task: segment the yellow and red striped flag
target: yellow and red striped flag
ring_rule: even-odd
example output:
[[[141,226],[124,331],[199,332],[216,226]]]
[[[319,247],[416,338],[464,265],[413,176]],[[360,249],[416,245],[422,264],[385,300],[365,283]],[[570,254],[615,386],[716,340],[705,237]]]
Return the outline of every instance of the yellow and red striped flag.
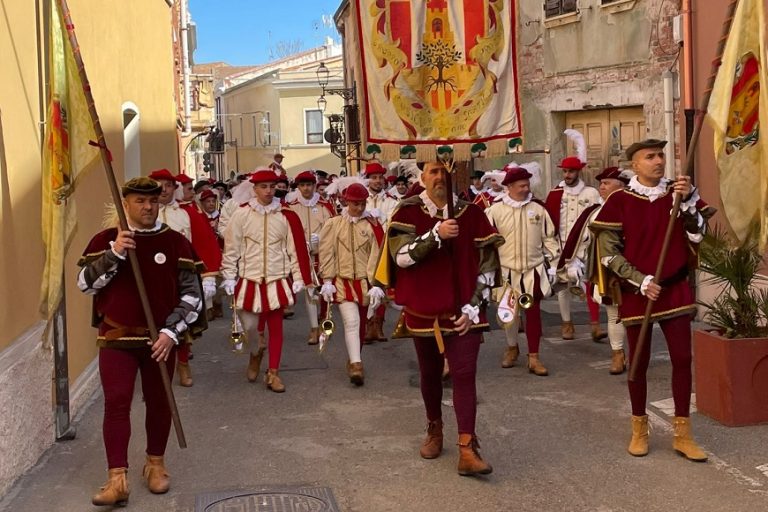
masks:
[[[766,50],[764,9],[762,0],[740,0],[735,13],[733,23],[727,40],[707,111],[709,120],[714,130],[714,151],[719,172],[720,192],[724,213],[735,235],[741,240],[746,239],[753,223],[760,223],[760,244],[763,249],[768,239],[768,225],[766,207],[768,196],[768,137],[761,133],[760,127],[768,127],[768,75],[765,68]]]
[[[96,139],[83,88],[56,1],[51,3],[50,32],[50,54],[48,66],[50,88],[49,92],[42,166],[42,228],[43,240],[46,247],[46,259],[41,288],[41,312],[50,323],[62,298],[63,286],[64,259],[76,225],[75,205],[71,196],[79,179],[99,155],[98,150],[87,143]]]

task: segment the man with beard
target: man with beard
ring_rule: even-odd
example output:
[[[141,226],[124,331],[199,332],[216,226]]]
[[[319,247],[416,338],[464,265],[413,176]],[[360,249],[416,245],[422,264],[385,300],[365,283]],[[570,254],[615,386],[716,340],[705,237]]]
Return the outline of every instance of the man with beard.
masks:
[[[692,382],[691,322],[696,310],[696,302],[689,280],[690,271],[695,267],[696,246],[701,242],[706,226],[705,220],[715,212],[700,199],[688,176],[678,176],[674,181],[664,178],[666,141],[650,139],[630,145],[626,152],[635,174],[626,189],[617,191],[610,195],[590,228],[596,234],[601,263],[623,280],[619,314],[626,328],[630,359],[637,367],[636,379],[628,381],[632,415],[632,437],[627,451],[632,455],[640,457],[648,454],[647,371],[650,362],[652,324],[648,329],[642,353],[637,351],[641,326],[648,301],[652,302],[651,323],[658,322],[665,338],[672,367],[672,392],[675,411],[673,449],[691,461],[707,461],[707,455],[691,437],[690,406]],[[669,222],[675,194],[681,194],[680,212],[674,222],[667,254],[660,275],[654,275]]]
[[[442,406],[444,354],[451,368],[454,410],[457,418],[459,453],[458,474],[466,476],[492,473],[492,467],[480,457],[478,440],[475,431],[477,398],[476,393],[476,370],[482,331],[488,328],[485,312],[485,305],[499,272],[498,246],[504,242],[478,207],[454,197],[446,187],[446,168],[442,162],[429,162],[424,165],[421,177],[425,190],[420,194],[404,199],[392,216],[376,276],[378,281],[395,288],[395,301],[404,307],[398,326],[399,337],[413,337],[421,376],[421,390],[428,422],[427,436],[420,450],[422,458],[433,459],[441,455],[443,444]],[[448,218],[448,201],[455,203],[455,218]]]
[[[566,135],[574,140],[577,147],[577,156],[570,156],[563,159],[558,166],[562,169],[563,180],[548,194],[545,203],[548,212],[558,230],[561,246],[565,243],[576,221],[585,209],[599,202],[599,193],[595,188],[587,186],[580,177],[580,172],[587,166],[586,155],[586,145],[582,134],[575,130],[565,130]],[[575,331],[571,316],[571,291],[566,287],[557,293],[562,323],[561,328],[561,335],[564,340],[574,340]],[[587,297],[593,338],[601,339],[605,338],[605,334],[600,332],[599,321],[599,306]]]

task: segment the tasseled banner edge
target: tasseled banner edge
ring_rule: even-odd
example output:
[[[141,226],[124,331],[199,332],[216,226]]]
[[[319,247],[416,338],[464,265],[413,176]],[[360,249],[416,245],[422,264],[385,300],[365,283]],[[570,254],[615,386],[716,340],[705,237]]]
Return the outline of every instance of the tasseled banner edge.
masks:
[[[473,155],[471,149],[474,143],[457,143],[452,145],[453,155],[453,160],[459,162],[466,162],[471,161],[473,157],[478,156],[485,158],[494,158],[508,155],[509,145],[509,140],[505,139],[495,139],[486,142],[487,149],[479,155]],[[376,155],[378,161],[391,162],[401,160],[401,149],[403,146],[397,144],[385,143],[378,144],[382,152]],[[413,144],[416,150],[414,157],[417,162],[434,161],[437,157],[437,148],[445,144]]]

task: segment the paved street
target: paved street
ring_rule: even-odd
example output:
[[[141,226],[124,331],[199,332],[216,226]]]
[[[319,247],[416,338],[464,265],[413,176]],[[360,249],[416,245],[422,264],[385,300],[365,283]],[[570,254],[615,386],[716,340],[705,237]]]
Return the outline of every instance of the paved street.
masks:
[[[180,451],[172,434],[167,456],[173,489],[165,496],[151,496],[139,478],[143,460],[143,414],[139,394],[134,404],[134,433],[130,453],[131,511],[194,511],[196,495],[206,492],[258,489],[263,486],[306,485],[331,488],[341,511],[535,510],[540,511],[768,511],[768,427],[727,428],[694,413],[695,436],[712,455],[706,464],[689,463],[671,451],[671,421],[665,400],[670,399],[669,364],[662,343],[655,343],[655,356],[649,374],[652,427],[650,456],[638,459],[625,453],[630,430],[625,376],[610,376],[607,371],[610,348],[587,339],[586,313],[576,313],[578,341],[563,342],[554,337],[559,328],[556,301],[545,303],[546,340],[542,347],[542,359],[551,372],[549,378],[534,377],[522,367],[500,368],[503,334],[497,330],[487,335],[480,356],[478,433],[484,455],[495,467],[488,478],[460,478],[456,473],[455,422],[446,393],[447,444],[443,456],[431,462],[418,457],[424,422],[415,356],[410,341],[380,343],[363,349],[367,378],[364,388],[354,388],[344,375],[345,349],[338,333],[324,356],[304,343],[306,327],[303,307],[287,323],[282,375],[288,391],[280,396],[245,380],[246,356],[237,356],[228,351],[228,321],[217,320],[194,350],[194,388],[174,387],[190,448]],[[102,399],[100,394],[77,421],[77,439],[53,446],[33,470],[19,481],[0,504],[4,511],[91,511],[90,497],[106,476],[100,429]],[[396,314],[389,310],[387,328],[390,333]]]

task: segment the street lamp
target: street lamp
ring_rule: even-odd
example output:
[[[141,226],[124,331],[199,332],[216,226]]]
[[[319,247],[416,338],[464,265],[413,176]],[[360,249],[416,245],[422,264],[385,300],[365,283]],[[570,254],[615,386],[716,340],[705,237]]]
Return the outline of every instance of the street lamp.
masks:
[[[317,103],[317,105],[319,110],[324,113],[326,109],[327,103],[326,99],[325,99],[324,95],[322,95],[318,98]]]
[[[323,62],[321,62],[316,72],[318,79],[318,83],[323,89],[328,85],[330,72]]]

